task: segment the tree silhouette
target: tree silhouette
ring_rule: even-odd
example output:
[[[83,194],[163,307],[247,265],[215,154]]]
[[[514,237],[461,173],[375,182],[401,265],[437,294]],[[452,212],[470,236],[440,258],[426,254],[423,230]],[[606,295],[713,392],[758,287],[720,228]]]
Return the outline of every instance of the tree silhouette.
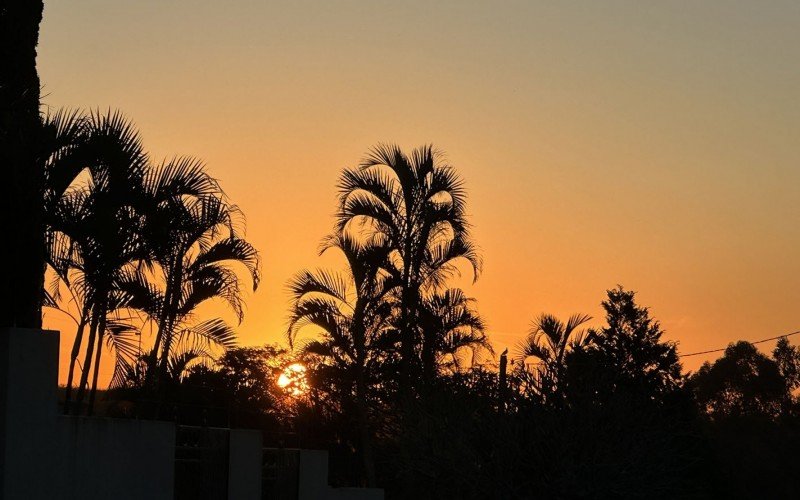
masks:
[[[565,359],[569,352],[577,348],[584,346],[587,339],[585,331],[577,329],[592,318],[588,315],[574,314],[565,323],[552,315],[542,313],[533,323],[526,337],[517,347],[517,353],[521,361],[519,368],[526,382],[525,387],[544,402],[549,403],[558,403],[563,397],[563,386],[564,372],[566,368]],[[535,367],[530,371],[525,361],[530,358],[537,360]]]
[[[800,387],[800,349],[796,346],[791,345],[786,337],[779,339],[773,352],[773,357],[778,366],[779,371],[784,378],[787,386],[787,390],[791,393]]]
[[[137,264],[136,272],[128,275],[121,286],[130,296],[129,306],[144,311],[155,324],[156,336],[152,349],[148,356],[148,376],[150,383],[158,384],[181,374],[169,372],[174,347],[184,352],[183,359],[207,357],[211,346],[231,347],[235,341],[235,332],[220,318],[196,322],[195,309],[208,300],[220,298],[233,310],[241,323],[244,312],[240,280],[236,270],[237,265],[246,270],[253,283],[253,291],[258,287],[260,277],[258,252],[242,237],[243,223],[239,209],[225,201],[216,181],[209,177],[201,163],[190,158],[178,158],[150,170],[144,180],[145,201],[143,235],[148,244],[148,256]],[[174,368],[183,365],[173,361]]]
[[[36,66],[36,55],[43,4],[42,0],[7,0],[0,6],[0,163],[3,169],[6,190],[0,198],[0,230],[7,237],[13,236],[13,243],[4,244],[4,262],[13,263],[7,270],[7,275],[0,286],[0,327],[41,328],[42,291],[45,263],[45,252],[43,210],[43,170],[38,157],[38,148],[41,125],[39,112],[40,84]]]
[[[92,412],[104,339],[116,357],[112,387],[137,382],[124,380],[143,376],[148,387],[162,379],[175,381],[195,363],[210,358],[212,346],[232,347],[235,337],[233,330],[219,317],[198,322],[193,314],[200,303],[219,297],[228,302],[241,322],[243,306],[239,277],[234,267],[241,265],[253,279],[254,290],[260,281],[258,252],[242,238],[243,220],[238,208],[228,203],[217,182],[206,173],[203,164],[191,158],[178,158],[153,168],[132,124],[119,113],[81,115],[76,112],[59,112],[45,118],[42,148],[46,183],[45,198],[49,263],[59,280],[66,284],[78,308],[76,337],[73,345],[66,392],[65,411],[69,412],[75,367],[87,327],[88,336],[77,396],[79,411],[86,390],[90,388],[88,409]],[[157,328],[155,343],[149,355],[141,356],[141,328],[132,323],[133,310],[144,312]],[[60,306],[60,281],[52,281],[45,296],[49,305]]]
[[[635,293],[619,287],[607,291],[607,299],[601,303],[606,312],[607,326],[600,329],[590,329],[587,335],[585,345],[576,349],[567,356],[568,376],[575,388],[595,393],[600,397],[619,391],[631,391],[649,399],[659,400],[668,397],[680,388],[682,383],[681,365],[679,361],[675,342],[661,341],[662,332],[659,322],[650,318],[648,309],[635,304]]]
[[[289,285],[293,300],[292,311],[288,329],[289,340],[293,343],[300,329],[313,324],[322,335],[322,339],[309,341],[301,348],[305,354],[317,357],[324,361],[321,369],[341,387],[347,398],[351,388],[355,389],[355,404],[359,435],[359,444],[365,482],[370,486],[376,483],[370,436],[370,421],[368,413],[370,380],[375,374],[381,351],[377,347],[389,328],[393,307],[387,297],[392,291],[392,280],[385,270],[390,248],[378,245],[365,246],[345,233],[338,233],[325,240],[323,251],[333,248],[340,250],[349,262],[346,275],[331,274],[325,271],[304,271],[295,276]]]
[[[267,428],[274,431],[279,419],[286,410],[282,402],[284,398],[276,384],[288,356],[285,349],[272,345],[258,347],[234,347],[227,350],[211,364],[199,364],[189,369],[178,388],[182,401],[217,408],[229,409],[228,420],[209,421],[208,425],[223,425],[240,426],[248,428]]]
[[[691,378],[689,384],[693,391],[700,408],[712,418],[717,419],[728,417],[757,416],[778,417],[789,395],[786,381],[780,372],[779,365],[773,360],[762,354],[751,343],[740,341],[727,347],[723,356],[712,364],[707,362]]]
[[[48,239],[50,245],[49,260],[59,277],[73,289],[75,296],[81,299],[79,324],[72,352],[65,407],[68,412],[73,373],[86,325],[89,329],[77,398],[79,410],[89,383],[89,371],[93,367],[90,395],[89,413],[95,396],[103,341],[110,326],[114,326],[117,333],[124,331],[123,324],[116,321],[109,325],[109,315],[121,307],[123,299],[118,292],[118,283],[132,261],[144,257],[145,243],[140,236],[141,226],[140,202],[142,181],[148,160],[137,134],[130,123],[120,113],[109,113],[105,115],[91,114],[79,125],[62,127],[82,142],[74,145],[81,153],[80,172],[87,173],[84,182],[72,186],[69,176],[78,170],[58,159],[47,163]],[[78,127],[84,127],[83,133],[72,132]]]
[[[476,277],[480,267],[480,260],[470,239],[465,211],[466,194],[462,182],[454,168],[444,163],[441,155],[430,146],[420,147],[407,156],[395,145],[379,145],[373,148],[357,169],[345,169],[339,182],[340,204],[337,227],[339,231],[356,231],[368,241],[380,240],[393,249],[393,256],[400,278],[400,298],[398,324],[401,337],[401,358],[402,366],[401,391],[409,395],[413,374],[420,369],[420,360],[415,351],[423,332],[419,329],[419,314],[422,300],[421,289],[423,280],[439,267],[446,273],[452,268],[454,260],[462,258],[470,262]],[[430,341],[423,343],[422,360],[427,359],[425,381],[432,377],[435,342]]]
[[[454,288],[441,291],[434,291],[432,295],[423,296],[420,312],[420,326],[423,333],[423,345],[422,352],[430,358],[431,354],[435,358],[425,360],[424,364],[426,372],[437,371],[443,368],[456,372],[474,365],[476,361],[484,352],[492,355],[493,351],[485,332],[486,326],[474,307],[475,299],[467,297],[461,289]],[[469,362],[465,364],[464,355],[469,355]]]

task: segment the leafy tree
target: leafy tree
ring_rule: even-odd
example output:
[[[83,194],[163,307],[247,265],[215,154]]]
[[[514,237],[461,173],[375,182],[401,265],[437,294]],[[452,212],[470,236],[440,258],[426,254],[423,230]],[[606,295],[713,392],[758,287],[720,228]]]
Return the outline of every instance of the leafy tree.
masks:
[[[537,436],[533,450],[539,454],[535,459],[541,474],[543,497],[585,498],[637,497],[670,498],[682,495],[695,496],[694,472],[699,446],[693,424],[694,412],[690,399],[682,388],[682,377],[675,344],[661,339],[663,333],[657,321],[651,318],[648,309],[636,304],[634,293],[619,287],[607,291],[607,298],[602,304],[606,312],[606,327],[588,330],[583,342],[566,347],[558,385],[563,394],[563,405],[525,405],[520,408],[537,416]],[[554,334],[553,346],[564,345],[563,335]],[[558,334],[557,325],[547,320],[544,326]],[[542,337],[541,342],[548,348],[549,341]],[[549,359],[557,357],[546,353]]]
[[[787,384],[787,390],[791,393],[800,387],[800,349],[796,346],[791,345],[786,337],[782,337],[778,341],[773,353],[773,357],[778,366],[780,372]]]
[[[285,410],[281,402],[285,398],[277,386],[277,380],[288,359],[286,350],[275,345],[266,345],[259,347],[234,347],[227,350],[212,364],[200,364],[189,369],[181,383],[182,399],[212,407],[222,407],[228,410],[230,421],[218,423],[224,425],[232,425],[275,430],[281,415]]]
[[[682,382],[681,366],[678,356],[676,343],[660,340],[663,334],[659,322],[650,318],[648,309],[635,303],[635,292],[625,290],[619,286],[607,291],[607,299],[601,303],[606,312],[607,326],[600,329],[590,329],[587,335],[585,345],[575,350],[567,356],[568,377],[574,389],[600,397],[620,391],[630,391],[648,399],[662,402],[680,389]]]
[[[759,352],[751,343],[740,341],[727,347],[723,356],[712,364],[706,362],[690,380],[690,385],[700,408],[713,419],[731,417],[756,416],[777,417],[789,396],[785,379],[781,374],[778,363]]]

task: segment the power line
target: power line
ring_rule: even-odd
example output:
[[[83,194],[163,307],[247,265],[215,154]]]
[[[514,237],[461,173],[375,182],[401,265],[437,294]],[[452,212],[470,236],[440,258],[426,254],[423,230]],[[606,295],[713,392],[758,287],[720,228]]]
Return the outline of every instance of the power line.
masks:
[[[747,342],[754,345],[777,340],[788,337],[800,334],[800,330],[781,335],[750,342],[749,340]],[[723,352],[728,348],[726,347],[720,348],[684,354],[677,353],[680,358]],[[495,362],[491,361],[490,362],[478,363],[475,365],[480,366],[489,366],[496,367],[499,365]],[[545,364],[542,362],[524,362],[525,366],[539,366]],[[512,363],[516,360],[511,358]]]
[[[749,343],[754,345],[776,340],[783,338],[788,337],[795,335],[800,334],[800,330],[798,330],[793,332],[786,334],[751,342]],[[686,354],[679,354],[680,357],[687,357],[720,352],[726,351],[727,347],[721,348],[703,351],[690,353]]]

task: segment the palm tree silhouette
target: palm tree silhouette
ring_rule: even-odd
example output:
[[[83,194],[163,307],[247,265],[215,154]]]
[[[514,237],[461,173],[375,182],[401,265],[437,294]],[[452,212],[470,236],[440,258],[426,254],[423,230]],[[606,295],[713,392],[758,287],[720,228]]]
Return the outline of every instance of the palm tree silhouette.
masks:
[[[71,207],[61,199],[80,172],[90,163],[80,155],[88,153],[87,140],[88,130],[87,117],[77,111],[59,110],[52,114],[48,114],[43,117],[39,156],[42,163],[44,179],[44,213],[47,264],[55,271],[57,279],[52,281],[45,291],[44,306],[64,311],[60,306],[61,296],[59,288],[60,281],[70,285],[70,273],[73,267],[73,261],[80,259],[80,255],[73,255],[74,248],[68,235],[63,232],[65,223],[73,226],[77,207]],[[76,286],[69,288],[73,301],[79,305],[78,318],[74,318],[77,328],[70,359],[64,409],[68,414],[75,369],[85,328],[89,318],[90,308],[83,293],[82,281],[77,279]]]
[[[86,326],[89,332],[77,397],[78,407],[82,404],[89,381],[89,372],[93,368],[89,408],[91,413],[96,388],[104,336],[111,323],[120,328],[115,319],[109,324],[109,315],[121,306],[116,284],[128,264],[144,255],[144,241],[140,238],[141,218],[137,210],[141,194],[142,181],[148,160],[137,134],[130,123],[120,113],[93,113],[80,120],[75,114],[56,115],[52,121],[55,131],[54,149],[45,165],[47,185],[45,199],[47,209],[49,261],[55,271],[82,299],[80,319],[70,361],[65,408],[68,412],[74,371]],[[85,175],[84,181],[78,184],[71,183],[79,175]]]
[[[194,316],[196,308],[207,300],[221,298],[234,311],[240,323],[244,315],[242,290],[236,269],[239,265],[246,270],[256,291],[260,278],[259,254],[243,237],[243,216],[237,206],[227,203],[217,182],[206,173],[203,164],[191,158],[177,158],[149,171],[143,180],[145,194],[143,235],[148,244],[148,257],[138,263],[136,273],[127,275],[122,287],[130,294],[130,306],[144,311],[155,324],[156,338],[148,358],[150,382],[157,385],[169,375],[169,365],[174,346],[181,343],[187,354],[202,355],[212,345],[229,347],[235,344],[235,333],[225,322],[218,318],[196,323]],[[187,348],[186,341],[194,337],[195,346]]]
[[[420,369],[420,361],[414,350],[422,334],[419,327],[422,282],[426,276],[437,276],[429,269],[438,265],[446,275],[451,269],[453,259],[464,258],[470,263],[476,279],[481,265],[480,260],[470,240],[465,211],[466,193],[458,175],[431,146],[423,146],[406,155],[397,146],[381,144],[373,148],[357,169],[345,169],[339,182],[340,204],[337,220],[337,231],[356,234],[369,242],[379,240],[393,249],[392,256],[399,271],[400,305],[398,322],[401,339],[401,361],[402,365],[401,392],[409,396],[413,375]],[[427,342],[422,358],[431,359],[434,342]]]
[[[565,323],[552,315],[544,313],[534,320],[530,330],[526,337],[517,347],[518,355],[521,360],[520,369],[530,389],[544,402],[555,403],[559,400],[565,365],[565,358],[568,352],[575,347],[583,345],[587,340],[586,331],[576,329],[591,319],[589,315],[573,314]],[[534,370],[528,370],[525,363],[526,359],[534,357],[538,361]]]
[[[374,376],[380,353],[378,346],[391,327],[393,306],[391,298],[394,281],[388,272],[390,247],[380,245],[364,245],[349,235],[337,233],[325,240],[322,252],[334,248],[340,250],[346,257],[349,267],[345,274],[331,273],[323,270],[299,272],[288,285],[293,298],[292,311],[287,332],[290,344],[294,344],[299,330],[311,324],[320,330],[323,338],[306,342],[302,348],[304,354],[318,357],[324,360],[328,373],[350,392],[354,386],[360,451],[365,482],[370,486],[375,486],[375,472],[370,438],[368,380]]]
[[[236,339],[232,329],[219,318],[197,322],[193,315],[198,304],[220,296],[230,305],[241,322],[244,310],[236,263],[244,265],[257,288],[259,279],[259,253],[242,237],[244,219],[237,207],[228,203],[217,182],[207,174],[202,163],[191,158],[176,158],[153,168],[132,124],[117,112],[84,114],[62,111],[46,117],[42,144],[46,180],[45,199],[49,264],[69,290],[79,309],[67,384],[65,412],[69,412],[75,367],[88,326],[88,337],[77,397],[79,410],[86,390],[90,388],[88,411],[92,411],[104,338],[116,357],[112,386],[122,385],[125,378],[144,372],[151,383],[183,370],[198,359],[207,359],[214,345],[230,348]],[[152,351],[144,357],[148,370],[142,370],[140,347],[142,328],[133,324],[133,310],[142,311],[158,328]],[[53,281],[45,295],[48,305],[59,306],[59,281]]]
[[[423,300],[420,313],[423,336],[423,352],[433,354],[432,359],[423,359],[423,370],[429,372],[444,367],[458,373],[463,367],[465,351],[470,354],[469,366],[474,366],[477,357],[484,351],[491,354],[493,350],[485,334],[485,324],[474,308],[475,299],[467,297],[462,290],[457,288],[435,293]]]

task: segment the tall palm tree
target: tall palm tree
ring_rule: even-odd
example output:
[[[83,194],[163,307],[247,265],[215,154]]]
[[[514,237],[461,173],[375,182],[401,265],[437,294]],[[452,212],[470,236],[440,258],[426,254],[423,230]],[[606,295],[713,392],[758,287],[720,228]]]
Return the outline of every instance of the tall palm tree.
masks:
[[[221,298],[232,308],[240,323],[244,314],[243,299],[237,267],[245,269],[256,291],[260,277],[259,254],[243,237],[243,217],[237,206],[228,204],[217,182],[206,173],[203,164],[190,158],[177,158],[149,172],[143,182],[147,200],[144,210],[144,237],[148,242],[148,256],[139,262],[137,272],[125,281],[123,288],[131,294],[131,306],[143,310],[155,323],[156,337],[148,359],[152,366],[148,372],[156,385],[167,376],[173,345],[187,335],[201,338],[213,344],[229,347],[235,342],[235,335],[228,325],[218,319],[197,323],[194,318],[196,307],[210,299]]]
[[[94,366],[90,397],[90,413],[95,394],[103,341],[109,322],[109,314],[119,307],[120,298],[116,293],[116,284],[127,265],[144,255],[145,245],[140,237],[141,219],[139,211],[142,181],[148,162],[139,138],[131,123],[120,114],[110,112],[104,115],[94,112],[80,121],[75,115],[55,116],[56,139],[62,131],[62,138],[53,142],[62,146],[54,149],[46,164],[47,187],[45,196],[48,226],[49,262],[61,278],[70,285],[81,300],[80,319],[71,357],[65,408],[68,412],[75,366],[87,325],[89,332],[77,398],[79,409],[88,386],[90,369]],[[68,146],[70,136],[78,141]]]
[[[338,233],[324,241],[323,252],[331,248],[339,249],[346,258],[349,266],[346,274],[335,274],[321,270],[300,272],[291,280],[289,287],[293,300],[292,311],[287,332],[291,344],[295,343],[299,330],[312,324],[322,335],[321,339],[308,342],[303,346],[303,352],[323,359],[329,372],[333,372],[346,395],[354,389],[359,438],[359,446],[365,482],[368,486],[375,486],[375,474],[370,437],[369,398],[369,379],[374,375],[380,354],[376,347],[391,326],[392,304],[389,299],[394,281],[388,272],[390,247],[378,245],[364,245],[347,234]]]
[[[577,329],[592,318],[588,315],[574,314],[565,323],[552,315],[544,313],[534,320],[528,335],[518,346],[517,350],[521,361],[520,365],[523,375],[527,375],[529,388],[537,396],[546,402],[557,403],[561,395],[566,356],[570,350],[585,343],[587,338],[586,331]],[[525,361],[531,357],[537,360],[534,370],[528,370]]]
[[[401,334],[402,390],[409,397],[413,375],[420,366],[415,347],[419,344],[422,333],[418,327],[422,284],[426,275],[436,275],[424,269],[438,260],[431,256],[447,259],[437,261],[442,266],[459,258],[467,259],[477,279],[481,263],[470,239],[465,211],[466,193],[461,180],[454,168],[445,163],[441,155],[430,146],[423,146],[406,155],[396,145],[379,145],[373,148],[357,169],[345,169],[339,182],[340,198],[337,226],[338,231],[357,233],[368,241],[378,239],[392,248],[400,279],[399,329]],[[429,352],[433,343],[429,342],[426,348]],[[431,352],[422,354],[430,358]]]

